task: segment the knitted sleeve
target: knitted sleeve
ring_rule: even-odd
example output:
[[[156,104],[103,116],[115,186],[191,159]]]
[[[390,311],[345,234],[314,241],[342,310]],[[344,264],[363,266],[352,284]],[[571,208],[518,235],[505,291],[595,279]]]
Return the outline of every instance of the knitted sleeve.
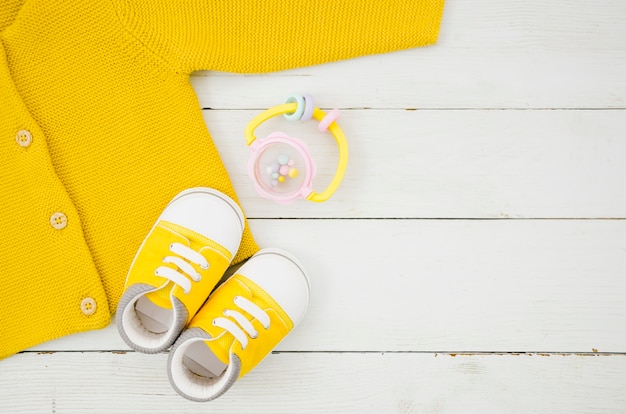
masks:
[[[119,0],[118,13],[128,30],[152,52],[180,72],[187,73],[196,70],[211,70],[246,73],[258,73],[312,65],[365,55],[387,52],[432,44],[436,42],[445,0],[323,0],[288,2],[281,0],[197,0],[176,1],[166,0]]]

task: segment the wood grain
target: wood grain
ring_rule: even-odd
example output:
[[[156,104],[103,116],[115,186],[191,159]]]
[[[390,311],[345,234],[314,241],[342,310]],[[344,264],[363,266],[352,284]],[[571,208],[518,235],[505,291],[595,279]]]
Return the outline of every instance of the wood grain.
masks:
[[[626,118],[623,111],[498,111],[462,110],[454,111],[354,110],[344,112],[340,123],[348,138],[350,158],[344,181],[335,195],[326,204],[300,202],[282,206],[258,196],[246,171],[250,152],[243,137],[243,129],[258,111],[205,111],[205,118],[248,217],[401,218],[626,218]],[[276,129],[306,141],[319,167],[313,188],[320,192],[330,181],[337,165],[337,149],[332,138],[318,132],[314,123],[291,123],[279,117],[258,129],[257,137],[261,139]]]
[[[308,269],[312,289],[309,310],[302,324],[277,349],[293,351],[328,351],[569,352],[623,352],[626,348],[626,277],[626,220],[254,220],[251,225],[261,246],[279,247],[292,251]],[[37,350],[128,349],[119,339],[116,331],[112,329],[105,334],[91,334],[38,346]]]
[[[271,355],[220,399],[207,403],[192,403],[175,394],[168,383],[165,367],[167,354],[154,355],[107,353],[56,353],[36,355],[19,355],[3,362],[0,372],[0,408],[3,412],[46,413],[103,413],[120,412],[147,413],[287,413],[438,413],[533,413],[560,412],[572,414],[593,413],[622,413],[626,403],[626,355],[598,355],[594,356],[543,354],[500,355],[496,354],[479,355],[416,353],[280,353]]]

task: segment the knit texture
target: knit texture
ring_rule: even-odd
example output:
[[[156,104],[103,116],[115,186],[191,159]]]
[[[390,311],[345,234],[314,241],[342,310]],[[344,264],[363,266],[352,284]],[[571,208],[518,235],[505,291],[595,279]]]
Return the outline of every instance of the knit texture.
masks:
[[[4,201],[0,216],[3,227],[0,255],[0,322],[3,332],[0,342],[0,359],[33,345],[67,334],[106,326],[122,293],[125,276],[138,247],[169,200],[183,189],[198,186],[212,187],[236,199],[230,180],[207,130],[188,74],[199,69],[239,72],[267,72],[435,43],[443,7],[443,0],[365,2],[361,0],[301,2],[292,7],[279,0],[216,1],[126,0],[4,0],[0,7],[0,181]],[[249,257],[258,250],[247,225],[235,263]],[[60,211],[67,217],[67,227],[55,230],[49,216]],[[29,130],[33,138],[29,146],[20,146],[15,137],[19,130]],[[84,312],[80,305],[86,297],[96,301],[96,313]]]

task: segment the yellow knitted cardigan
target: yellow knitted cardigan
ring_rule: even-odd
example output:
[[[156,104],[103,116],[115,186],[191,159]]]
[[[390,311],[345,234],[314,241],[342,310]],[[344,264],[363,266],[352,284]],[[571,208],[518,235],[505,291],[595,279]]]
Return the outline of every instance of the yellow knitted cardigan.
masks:
[[[231,183],[207,130],[189,76],[194,69],[254,73],[279,70],[431,44],[436,41],[444,0],[323,0],[292,2],[273,0],[0,0],[0,225],[0,358],[63,335],[107,326],[121,294],[127,270],[139,245],[168,201],[181,190],[195,186],[211,186],[235,198]],[[236,262],[248,257],[258,249],[247,228]]]

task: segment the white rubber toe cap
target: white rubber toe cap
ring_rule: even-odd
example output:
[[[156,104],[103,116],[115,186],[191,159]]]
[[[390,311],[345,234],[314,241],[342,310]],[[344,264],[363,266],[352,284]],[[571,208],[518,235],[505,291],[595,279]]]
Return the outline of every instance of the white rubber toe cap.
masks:
[[[184,227],[201,234],[225,247],[234,256],[239,247],[244,227],[244,217],[240,208],[231,198],[216,190],[202,187],[187,189],[176,196],[165,209],[158,220],[164,220]]]
[[[278,303],[291,319],[294,325],[298,324],[305,314],[308,304],[310,291],[308,279],[302,265],[293,256],[286,252],[278,249],[263,249],[255,255],[239,269],[238,273],[253,281],[268,293]]]

